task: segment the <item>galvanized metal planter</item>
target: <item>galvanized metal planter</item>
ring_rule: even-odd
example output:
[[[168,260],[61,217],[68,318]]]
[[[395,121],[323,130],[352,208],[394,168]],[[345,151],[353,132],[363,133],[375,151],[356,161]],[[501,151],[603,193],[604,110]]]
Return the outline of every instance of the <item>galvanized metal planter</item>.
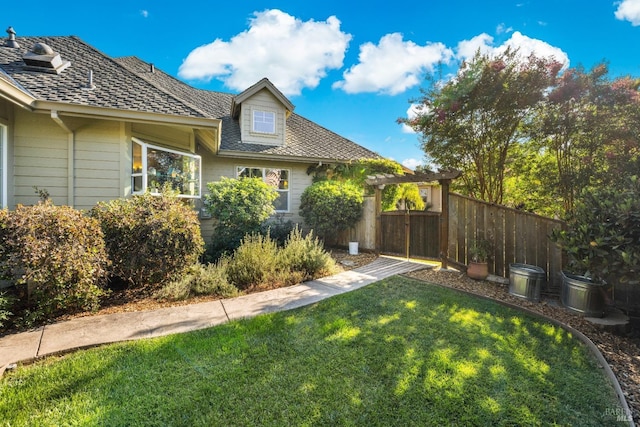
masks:
[[[586,317],[603,317],[605,305],[604,298],[604,284],[592,281],[589,277],[575,275],[562,271],[562,288],[561,299],[562,303],[565,307]]]
[[[515,263],[509,265],[509,294],[532,301],[537,302],[540,300],[540,295],[542,287],[546,279],[546,272],[540,267],[527,264]]]

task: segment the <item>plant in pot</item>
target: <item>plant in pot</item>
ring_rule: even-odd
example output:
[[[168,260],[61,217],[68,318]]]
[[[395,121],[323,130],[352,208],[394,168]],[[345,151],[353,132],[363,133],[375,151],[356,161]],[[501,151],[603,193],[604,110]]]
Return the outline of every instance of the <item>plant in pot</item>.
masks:
[[[584,189],[576,203],[574,211],[568,218],[566,230],[555,229],[550,238],[564,250],[568,257],[567,272],[563,272],[562,302],[569,308],[584,314],[592,316],[602,315],[607,302],[612,299],[615,305],[628,312],[640,313],[640,180],[636,177],[631,177],[623,182],[619,188]],[[577,285],[582,287],[576,290]]]
[[[469,263],[467,267],[467,274],[470,278],[478,280],[483,280],[487,278],[488,274],[488,264],[492,251],[492,245],[490,240],[482,237],[480,237],[471,240],[468,249],[469,259]]]

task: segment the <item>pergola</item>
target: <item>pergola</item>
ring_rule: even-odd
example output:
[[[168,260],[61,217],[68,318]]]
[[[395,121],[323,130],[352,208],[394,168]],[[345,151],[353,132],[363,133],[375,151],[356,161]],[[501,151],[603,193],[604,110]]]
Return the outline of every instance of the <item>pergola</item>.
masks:
[[[372,176],[368,176],[365,182],[369,185],[373,186],[375,190],[376,220],[376,253],[380,252],[382,240],[381,219],[381,210],[382,200],[381,193],[386,185],[408,183],[439,182],[442,188],[442,210],[440,218],[440,255],[443,268],[447,268],[448,262],[448,239],[449,217],[449,186],[452,180],[457,178],[461,175],[461,171],[457,170],[447,170],[449,171],[429,172],[417,172],[413,174],[402,175],[392,174],[381,174]]]

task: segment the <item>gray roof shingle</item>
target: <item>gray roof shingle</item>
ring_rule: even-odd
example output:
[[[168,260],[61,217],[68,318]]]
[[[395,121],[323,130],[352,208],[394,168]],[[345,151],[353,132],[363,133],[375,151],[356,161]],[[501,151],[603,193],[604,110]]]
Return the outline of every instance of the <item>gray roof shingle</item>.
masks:
[[[347,161],[365,158],[380,158],[378,154],[294,113],[287,119],[286,142],[284,146],[270,146],[242,143],[239,121],[230,117],[234,95],[194,88],[167,74],[136,57],[111,58],[74,36],[50,37],[16,37],[21,49],[14,49],[0,45],[0,78],[5,81],[41,100],[88,106],[190,117],[221,119],[222,131],[220,153],[231,155],[235,152],[250,154],[271,155],[280,158]],[[58,75],[26,70],[21,57],[36,43],[45,43],[62,56],[63,60],[71,62],[71,66]],[[89,70],[93,72],[94,89],[87,90]]]

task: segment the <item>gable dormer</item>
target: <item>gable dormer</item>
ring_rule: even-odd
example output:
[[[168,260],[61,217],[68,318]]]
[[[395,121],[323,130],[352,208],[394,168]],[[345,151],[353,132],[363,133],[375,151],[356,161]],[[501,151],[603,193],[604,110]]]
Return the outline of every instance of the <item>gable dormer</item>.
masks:
[[[239,120],[241,131],[241,141],[245,143],[281,146],[285,144],[286,136],[286,120],[296,107],[266,78],[263,79],[233,98],[231,112],[233,118]]]

